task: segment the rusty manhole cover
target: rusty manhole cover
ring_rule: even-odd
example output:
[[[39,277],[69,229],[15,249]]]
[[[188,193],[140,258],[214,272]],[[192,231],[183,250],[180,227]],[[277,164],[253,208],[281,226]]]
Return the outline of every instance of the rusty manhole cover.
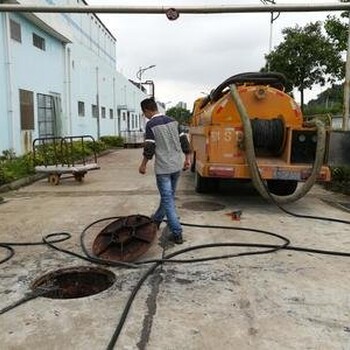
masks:
[[[157,227],[151,220],[149,217],[141,215],[130,215],[130,216],[119,218],[108,225],[98,234],[93,243],[92,249],[93,253],[96,257],[102,258],[107,260],[129,262],[133,261],[144,253],[149,249],[157,231]]]
[[[182,204],[182,208],[195,211],[219,211],[224,209],[225,207],[226,206],[216,202],[202,201],[193,201],[191,202],[187,202]]]
[[[116,279],[113,272],[104,269],[91,267],[73,267],[71,268],[61,269],[47,274],[39,278],[33,282],[32,287],[33,292],[52,299],[65,299],[80,298],[100,293],[112,286]]]

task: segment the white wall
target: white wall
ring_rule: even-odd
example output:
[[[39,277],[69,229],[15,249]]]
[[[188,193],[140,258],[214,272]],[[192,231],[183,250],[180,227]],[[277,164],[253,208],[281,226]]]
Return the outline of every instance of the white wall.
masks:
[[[8,71],[9,68],[7,55],[8,49],[7,39],[6,32],[6,17],[3,13],[0,17],[0,83],[2,87],[6,87],[6,89],[2,88],[0,91],[0,152],[8,147],[10,140],[11,129],[9,123],[9,116],[10,118],[8,107],[9,82]]]
[[[8,137],[1,131],[1,139],[6,141],[1,141],[1,150],[13,148],[17,154],[23,152],[20,119],[19,89],[28,90],[34,92],[34,107],[36,111],[36,97],[38,93],[50,95],[54,93],[62,96],[64,91],[64,86],[62,77],[64,76],[64,67],[62,53],[63,48],[62,43],[35,26],[23,17],[15,14],[10,14],[9,18],[20,24],[21,28],[21,42],[16,41],[7,36],[5,24],[0,31],[2,38],[1,69],[5,90],[3,88],[0,94],[0,100],[5,101],[5,110],[1,117],[1,129],[7,130]],[[41,50],[33,45],[33,33],[34,33],[45,39],[45,50]],[[31,138],[38,137],[37,127],[31,133]],[[2,23],[6,22],[6,14],[1,14]],[[37,114],[35,114],[35,125],[37,125]]]
[[[13,13],[8,15],[21,24],[22,38],[21,43],[8,38],[8,46],[6,39],[6,14],[0,13],[0,78],[4,89],[0,89],[0,151],[12,148],[19,154],[24,153],[20,119],[19,89],[34,91],[35,129],[31,133],[32,138],[38,137],[37,94],[59,95],[62,101],[61,130],[63,136],[88,134],[95,137],[106,135],[119,135],[121,130],[137,130],[144,129],[144,119],[141,115],[140,102],[146,95],[120,73],[116,71],[116,39],[93,14],[52,14],[24,15]],[[46,47],[44,52],[33,45],[33,31],[44,38]],[[77,4],[76,0],[39,0],[43,4]],[[84,102],[85,112],[84,116],[78,116],[78,101]],[[99,105],[99,119],[92,116],[92,105]],[[22,0],[23,4],[38,3],[38,1]],[[106,118],[102,118],[102,107],[106,112]],[[121,117],[125,111],[126,121]],[[114,118],[109,117],[112,109]]]

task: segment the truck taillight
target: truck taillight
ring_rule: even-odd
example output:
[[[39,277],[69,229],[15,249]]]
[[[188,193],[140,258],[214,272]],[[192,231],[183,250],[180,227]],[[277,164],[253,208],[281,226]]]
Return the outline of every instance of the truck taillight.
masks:
[[[209,169],[209,175],[211,176],[215,176],[225,178],[233,178],[234,176],[235,170],[233,167],[215,166],[210,166]]]

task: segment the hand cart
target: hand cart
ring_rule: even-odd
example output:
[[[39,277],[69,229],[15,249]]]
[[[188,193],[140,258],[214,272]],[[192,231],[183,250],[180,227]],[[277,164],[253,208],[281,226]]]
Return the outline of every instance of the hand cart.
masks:
[[[82,182],[86,173],[91,170],[96,170],[100,168],[97,163],[96,147],[95,140],[91,135],[81,135],[77,136],[55,137],[43,137],[34,139],[33,144],[33,156],[36,173],[46,173],[48,176],[48,181],[53,185],[58,185],[62,175],[73,174],[69,177],[74,177],[77,182]]]

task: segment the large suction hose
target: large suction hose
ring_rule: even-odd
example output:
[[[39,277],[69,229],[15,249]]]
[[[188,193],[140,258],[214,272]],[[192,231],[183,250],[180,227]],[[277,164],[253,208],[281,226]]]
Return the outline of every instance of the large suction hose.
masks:
[[[253,184],[257,190],[265,199],[274,201],[280,204],[283,204],[295,201],[303,197],[313,186],[321,169],[323,162],[325,152],[326,140],[326,134],[324,125],[320,120],[316,120],[313,122],[317,129],[317,143],[315,160],[310,175],[303,185],[298,187],[292,195],[282,197],[271,194],[268,190],[261,176],[257,165],[253,141],[253,134],[250,119],[239,95],[236,87],[233,83],[230,87],[232,97],[240,116],[242,123],[245,137],[244,138],[245,153]]]

